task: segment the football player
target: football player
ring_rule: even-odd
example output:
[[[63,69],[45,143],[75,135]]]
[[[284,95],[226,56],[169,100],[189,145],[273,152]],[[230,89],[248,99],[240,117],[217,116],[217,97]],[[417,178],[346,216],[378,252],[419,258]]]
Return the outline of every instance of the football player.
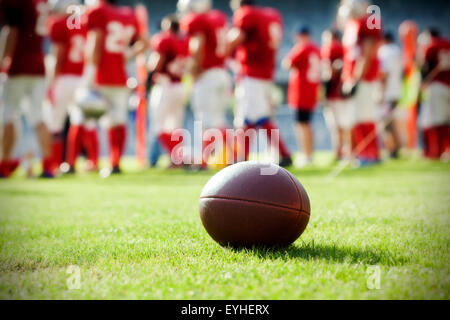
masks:
[[[161,32],[153,36],[151,43],[153,51],[149,60],[149,71],[153,73],[152,80],[154,84],[149,98],[151,111],[151,127],[161,144],[171,156],[174,149],[178,142],[172,141],[172,131],[183,127],[185,110],[186,95],[185,90],[181,82],[185,69],[187,52],[188,50],[186,40],[179,35],[179,24],[178,19],[174,16],[168,16],[163,19],[161,23]]]
[[[325,104],[324,115],[328,126],[332,134],[333,139],[333,143],[335,147],[337,159],[349,159],[351,155],[351,147],[352,143],[351,132],[353,123],[351,120],[353,115],[351,106],[343,100],[342,91],[342,78],[343,57],[344,53],[339,31],[335,30],[326,30],[322,35],[322,46],[321,50],[322,66],[322,79],[324,83],[325,93]]]
[[[391,158],[398,158],[398,154],[401,147],[405,145],[405,138],[406,130],[402,125],[405,121],[406,115],[403,108],[397,108],[402,93],[403,79],[403,65],[402,52],[399,46],[396,45],[392,34],[388,32],[384,36],[383,45],[379,48],[378,55],[380,63],[382,90],[382,101],[384,108],[386,125],[385,134],[385,144],[390,154]]]
[[[192,95],[192,107],[196,121],[201,121],[204,129],[218,129],[222,131],[223,145],[226,145],[225,133],[227,125],[226,116],[226,112],[231,98],[232,82],[231,77],[225,68],[226,48],[226,34],[228,29],[226,14],[218,10],[213,10],[211,0],[180,0],[178,3],[178,9],[182,14],[181,27],[183,32],[188,36],[190,57],[191,55],[193,62],[191,70],[195,82]],[[203,154],[201,168],[204,169],[208,160],[208,154]],[[211,141],[203,141],[203,148],[204,150]]]
[[[423,131],[424,147],[424,153],[426,157],[436,159],[441,158],[448,161],[450,154],[450,41],[440,36],[439,31],[435,29],[430,29],[425,32],[427,38],[429,39],[422,52],[422,73],[423,79],[422,90],[423,98],[422,109],[420,112],[420,124]]]
[[[101,2],[89,12],[87,20],[87,64],[84,71],[84,85],[89,88],[97,90],[106,101],[108,105],[106,114],[109,126],[108,137],[110,148],[110,157],[112,168],[111,174],[120,174],[120,160],[125,148],[126,136],[127,104],[130,92],[127,87],[127,78],[126,66],[127,60],[146,50],[149,41],[142,36],[135,13],[131,7],[120,7],[116,5],[116,0],[107,0]]]
[[[354,111],[354,125],[353,130],[354,152],[361,165],[369,165],[379,162],[379,149],[376,128],[378,105],[379,73],[379,63],[377,52],[382,40],[382,20],[378,15],[368,13],[369,1],[363,0],[342,0],[343,4],[339,10],[340,15],[348,14],[345,18],[339,17],[340,21],[344,20],[343,44],[344,48],[344,62],[342,75],[343,79],[343,93],[348,96],[347,103],[350,103]]]
[[[8,73],[8,78],[4,84],[3,97],[3,132],[2,155],[0,162],[0,177],[8,177],[14,172],[20,161],[12,159],[17,137],[17,125],[20,120],[21,108],[26,107],[26,117],[30,125],[34,127],[40,146],[43,158],[43,168],[42,177],[53,177],[51,169],[50,144],[51,138],[48,130],[42,119],[42,104],[45,94],[45,68],[44,63],[43,40],[47,32],[46,23],[49,12],[46,0],[25,0],[21,1],[7,0],[1,0],[0,5],[1,18],[3,26],[1,33],[0,54],[0,72]]]
[[[296,127],[297,137],[305,154],[305,161],[298,166],[304,166],[312,163],[313,149],[313,132],[311,124],[313,113],[316,107],[318,99],[318,93],[321,76],[321,69],[320,50],[313,42],[310,36],[310,29],[306,26],[302,26],[298,31],[296,39],[297,43],[288,55],[283,62],[283,66],[287,69],[291,70],[288,93],[288,103],[296,112],[296,119],[297,125]]]
[[[98,162],[98,139],[95,123],[87,122],[86,126],[82,126],[83,119],[81,112],[74,104],[74,94],[81,83],[84,65],[86,36],[87,32],[85,15],[80,13],[84,10],[79,4],[79,0],[57,0],[52,2],[52,12],[57,16],[50,28],[50,38],[52,42],[52,52],[56,62],[53,71],[49,76],[50,93],[52,104],[49,125],[53,137],[52,156],[55,166],[59,168],[63,161],[63,131],[67,115],[70,111],[70,119],[71,123],[68,135],[66,160],[68,165],[67,172],[74,173],[75,162],[82,145],[84,146],[91,169],[96,169]]]
[[[229,32],[227,38],[228,42],[227,51],[234,54],[240,65],[239,79],[236,90],[237,107],[235,113],[235,126],[246,131],[250,129],[266,129],[269,141],[271,141],[272,130],[278,129],[271,119],[274,113],[274,104],[271,99],[271,91],[276,65],[277,51],[283,41],[283,21],[280,13],[273,8],[256,6],[253,0],[232,0],[231,5],[234,12],[233,21],[234,26]],[[280,165],[287,166],[292,165],[291,154],[280,137],[279,142],[279,149],[281,157]],[[249,147],[248,138],[245,147],[246,158],[248,158],[250,145]]]

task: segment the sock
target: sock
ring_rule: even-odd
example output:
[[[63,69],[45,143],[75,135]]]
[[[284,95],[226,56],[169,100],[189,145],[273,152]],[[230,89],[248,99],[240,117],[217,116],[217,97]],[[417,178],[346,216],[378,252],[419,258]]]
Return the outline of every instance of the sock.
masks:
[[[425,157],[433,159],[439,158],[439,137],[438,130],[434,127],[424,130],[424,143],[426,147],[425,148]]]
[[[0,162],[0,175],[4,177],[8,177],[12,174],[14,173],[14,172],[20,164],[20,161],[16,159],[14,160],[4,160]]]
[[[439,141],[440,148],[439,151],[439,155],[440,157],[450,150],[450,126],[448,125],[443,125],[438,128]]]
[[[289,158],[291,155],[282,138],[280,132],[279,139],[279,148],[280,154],[282,158]],[[271,130],[279,129],[271,122],[273,121],[269,121],[262,125],[262,129],[268,130],[267,131],[267,136],[268,142],[270,145],[271,141]]]
[[[68,134],[67,147],[66,160],[68,164],[72,167],[76,166],[75,165],[76,160],[80,152],[81,146],[81,142],[83,131],[83,127],[81,126],[77,126],[71,125]]]
[[[120,163],[120,160],[125,148],[126,138],[126,129],[125,125],[119,125],[110,129],[108,133],[108,137],[110,146],[110,159],[112,167],[118,167]]]
[[[365,136],[368,137],[372,137],[371,141],[368,144],[366,150],[366,155],[369,160],[373,160],[374,161],[379,160],[379,153],[378,138],[376,134],[376,124],[374,123],[367,123],[363,126],[365,126]]]
[[[86,150],[86,154],[87,160],[91,162],[94,167],[98,167],[99,149],[99,143],[98,139],[97,130],[95,129],[89,130],[85,128],[82,135],[82,144]]]
[[[44,173],[48,173],[53,174],[53,160],[51,156],[49,157],[44,157],[42,160],[42,169]]]
[[[52,165],[52,170],[59,168],[63,161],[63,151],[64,147],[63,140],[63,134],[61,133],[54,133],[53,135],[53,139],[51,149],[51,157],[53,162]]]

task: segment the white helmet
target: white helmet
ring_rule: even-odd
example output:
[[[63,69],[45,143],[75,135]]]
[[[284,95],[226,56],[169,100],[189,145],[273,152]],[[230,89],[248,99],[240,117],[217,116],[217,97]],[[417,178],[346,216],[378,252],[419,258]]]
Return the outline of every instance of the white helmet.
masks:
[[[200,13],[206,12],[212,8],[212,0],[179,0],[177,6],[177,10],[181,13],[187,13],[191,12]]]
[[[85,88],[79,88],[75,93],[75,101],[82,111],[86,118],[92,118],[97,119],[101,117],[106,113],[107,107],[107,102],[101,94],[96,91]]]
[[[67,13],[67,8],[71,5],[80,5],[80,0],[49,0],[50,8],[50,9],[53,13],[62,14]]]

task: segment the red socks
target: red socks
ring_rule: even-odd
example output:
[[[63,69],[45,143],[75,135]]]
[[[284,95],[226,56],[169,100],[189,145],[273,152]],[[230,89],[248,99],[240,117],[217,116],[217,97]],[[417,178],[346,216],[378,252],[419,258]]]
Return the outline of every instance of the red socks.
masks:
[[[283,158],[288,158],[291,156],[290,153],[283,140],[281,137],[281,135],[280,133],[278,142],[279,144],[279,148],[280,154],[282,157]],[[266,129],[267,131],[267,136],[268,142],[270,145],[271,141],[271,137],[272,131],[273,130],[279,129],[270,121],[268,122],[262,126],[262,129]]]
[[[269,145],[271,142],[272,134],[272,130],[276,130],[279,128],[273,124],[272,121],[268,121],[264,124],[260,126],[261,129],[267,130],[267,141]],[[278,145],[280,154],[282,158],[289,158],[291,155],[280,134],[279,137]],[[246,136],[245,143],[245,159],[248,160],[250,149],[250,138]],[[254,126],[245,126],[247,127],[244,129],[244,133],[251,129],[256,129],[256,127]]]
[[[77,126],[71,125],[68,134],[67,147],[66,160],[68,164],[72,167],[74,167],[77,158],[79,153],[80,153],[82,137],[83,131],[84,131],[82,126]]]
[[[379,149],[375,123],[361,123],[356,125],[353,129],[353,135],[355,151],[357,157],[365,160],[374,161],[379,160]]]
[[[450,149],[450,126],[446,125],[441,125],[443,126],[438,126],[426,129],[423,132],[424,152],[424,156],[431,159],[439,159],[444,153]]]
[[[95,129],[91,130],[87,130],[86,127],[83,131],[82,138],[82,144],[86,151],[86,156],[87,160],[91,163],[94,168],[97,168],[98,164],[99,152],[99,143],[98,139],[97,130]]]
[[[119,167],[120,160],[125,148],[126,138],[126,129],[125,125],[120,125],[110,129],[108,133],[108,137],[110,146],[110,157],[111,163],[113,167]]]
[[[158,137],[158,139],[160,143],[165,149],[169,155],[171,157],[172,157],[172,153],[174,149],[177,145],[181,143],[182,140],[178,141],[172,141],[172,135],[169,133],[161,133]],[[171,162],[173,162],[172,160],[171,158]],[[181,157],[183,156],[181,155],[180,155]]]
[[[63,138],[62,134],[53,134],[53,140],[51,148],[51,158],[53,162],[52,165],[52,170],[58,169],[64,160],[63,158],[64,146]]]
[[[20,161],[16,159],[17,160],[4,160],[0,162],[0,177],[6,178],[13,174],[15,170],[16,170],[20,163]]]

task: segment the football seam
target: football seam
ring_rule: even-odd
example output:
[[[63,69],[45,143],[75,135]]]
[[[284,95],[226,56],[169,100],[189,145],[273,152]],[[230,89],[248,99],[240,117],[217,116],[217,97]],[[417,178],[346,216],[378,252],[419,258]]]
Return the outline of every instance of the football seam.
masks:
[[[213,199],[224,200],[239,201],[251,203],[260,204],[274,207],[286,209],[297,212],[302,213],[304,213],[309,216],[309,213],[301,209],[291,207],[279,204],[270,203],[262,201],[236,198],[220,196],[202,196],[204,197],[200,197],[200,199]]]
[[[285,172],[289,178],[292,183],[293,183],[295,188],[296,188],[298,197],[299,197],[301,207],[303,204],[303,199],[300,191],[298,187],[290,173],[286,170],[286,172]],[[302,209],[299,211],[303,211],[303,207]]]

